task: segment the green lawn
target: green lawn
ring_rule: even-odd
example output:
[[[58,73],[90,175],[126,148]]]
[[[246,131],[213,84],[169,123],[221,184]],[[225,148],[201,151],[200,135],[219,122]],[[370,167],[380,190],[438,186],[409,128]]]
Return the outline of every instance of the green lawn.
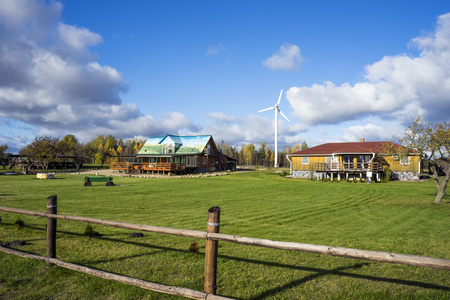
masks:
[[[0,176],[0,205],[31,210],[46,211],[46,198],[54,194],[58,195],[58,213],[126,222],[196,230],[206,230],[207,210],[213,206],[221,206],[221,233],[276,240],[374,250],[450,259],[449,243],[450,206],[433,204],[436,191],[433,182],[392,182],[376,184],[314,181],[286,178],[267,171],[256,171],[225,176],[201,178],[139,178],[119,177],[114,180],[117,186],[108,187],[101,183],[95,183],[90,187],[83,187],[84,176],[57,174],[55,180],[38,180],[35,175]],[[446,271],[297,252],[292,252],[219,242],[217,294],[243,299],[450,299],[450,273]],[[129,230],[93,225],[102,237],[88,239],[83,236],[85,223],[58,220],[57,258],[66,261],[149,281],[199,290],[203,290],[204,240],[147,233],[141,238],[129,238]],[[108,281],[55,266],[49,268],[42,262],[0,253],[0,299],[181,299],[176,297]],[[45,219],[29,216],[21,216],[26,226],[18,231],[13,227],[17,214],[1,212],[0,243],[22,239],[28,244],[17,249],[46,256]],[[195,240],[201,247],[198,254],[191,254],[187,249]],[[446,203],[450,203],[450,195],[444,197]]]

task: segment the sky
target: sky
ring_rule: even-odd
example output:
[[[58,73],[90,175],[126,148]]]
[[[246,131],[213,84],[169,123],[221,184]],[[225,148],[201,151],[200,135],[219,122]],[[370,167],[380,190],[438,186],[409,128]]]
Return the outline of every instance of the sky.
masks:
[[[226,1],[136,0],[0,0],[0,144],[7,144],[10,151],[15,153],[39,136],[46,135],[59,138],[72,133],[82,142],[87,142],[99,135],[112,135],[118,138],[146,138],[168,134],[191,135],[205,134],[213,136],[218,145],[223,141],[230,145],[274,143],[274,110],[257,112],[275,105],[282,90],[279,108],[291,121],[279,115],[278,148],[291,147],[305,141],[309,147],[328,142],[383,141],[400,136],[411,119],[420,115],[425,122],[450,121],[450,1],[434,0],[388,0],[270,1],[230,0]]]

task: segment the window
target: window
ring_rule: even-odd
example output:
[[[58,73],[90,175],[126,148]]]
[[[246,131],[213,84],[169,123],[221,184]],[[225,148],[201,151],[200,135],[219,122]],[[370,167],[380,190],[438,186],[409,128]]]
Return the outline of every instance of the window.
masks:
[[[307,165],[305,164],[309,164],[309,157],[302,157],[302,164]]]
[[[403,165],[409,165],[410,163],[410,156],[401,156],[400,159],[400,164]]]
[[[198,163],[198,157],[196,156],[190,156],[186,157],[186,166],[193,166],[197,167]]]
[[[203,157],[203,165],[206,165],[206,157]]]

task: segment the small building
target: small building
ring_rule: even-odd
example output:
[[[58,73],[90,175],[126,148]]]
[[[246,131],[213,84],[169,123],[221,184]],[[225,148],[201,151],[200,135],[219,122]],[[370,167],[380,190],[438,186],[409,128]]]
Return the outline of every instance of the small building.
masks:
[[[167,135],[160,137],[150,137],[136,155],[115,157],[114,161],[110,162],[110,169],[121,170],[129,173],[133,172],[138,173],[146,172],[179,173],[195,173],[210,172],[236,169],[236,164],[237,160],[223,154],[217,147],[211,135],[183,136],[165,134]]]
[[[410,180],[417,179],[420,172],[420,167],[421,159],[419,154],[414,151],[402,156],[385,153],[387,148],[399,149],[403,146],[390,142],[367,142],[363,139],[359,142],[337,143],[327,143],[303,150],[288,154],[287,158],[290,162],[290,169],[292,177],[305,178],[310,178],[314,177],[319,179],[323,178],[338,179],[360,179],[381,180],[385,175],[386,167],[391,171],[390,175],[393,179],[404,180]]]

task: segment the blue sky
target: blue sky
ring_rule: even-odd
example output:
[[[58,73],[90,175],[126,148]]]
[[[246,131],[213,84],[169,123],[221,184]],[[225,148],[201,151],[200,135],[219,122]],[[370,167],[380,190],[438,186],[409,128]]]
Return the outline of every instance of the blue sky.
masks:
[[[306,141],[309,146],[327,142],[357,141],[363,137],[367,140],[387,140],[402,133],[407,122],[415,115],[422,115],[425,120],[435,122],[450,119],[450,2],[437,0],[419,1],[186,1],[63,0],[59,1],[21,0],[1,0],[0,5],[0,143],[7,143],[14,153],[40,135],[63,136],[70,133],[85,142],[100,134],[111,134],[119,138],[144,138],[164,134],[212,134],[217,142],[224,140],[229,144],[238,145],[265,141],[272,144],[274,139],[274,116],[272,111],[257,112],[276,103],[280,90],[284,89],[280,108],[291,120],[279,120],[279,147],[290,146]]]

